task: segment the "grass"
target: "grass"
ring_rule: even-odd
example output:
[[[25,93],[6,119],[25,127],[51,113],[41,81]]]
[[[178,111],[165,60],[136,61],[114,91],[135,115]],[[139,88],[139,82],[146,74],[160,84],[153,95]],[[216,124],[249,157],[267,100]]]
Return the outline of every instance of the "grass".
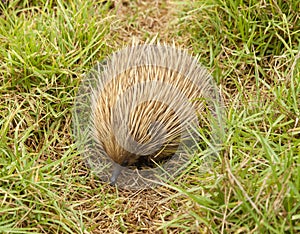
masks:
[[[117,5],[107,1],[15,1],[1,5],[0,18],[0,233],[200,233],[299,233],[300,229],[300,65],[300,1],[247,1],[213,0],[182,2],[177,1],[159,3],[134,1]],[[131,41],[131,34],[143,41],[156,36],[163,41],[173,41],[201,57],[201,62],[211,70],[222,91],[226,106],[226,133],[219,160],[206,170],[202,170],[204,151],[199,154],[180,177],[174,181],[152,190],[140,191],[128,191],[118,190],[102,183],[85,166],[76,150],[71,134],[71,110],[78,85],[83,73],[97,61]]]

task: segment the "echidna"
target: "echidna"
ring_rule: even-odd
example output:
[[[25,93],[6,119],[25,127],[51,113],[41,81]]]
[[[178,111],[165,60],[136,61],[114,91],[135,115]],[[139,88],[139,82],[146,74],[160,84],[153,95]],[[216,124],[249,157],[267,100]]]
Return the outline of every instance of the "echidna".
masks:
[[[213,91],[212,78],[205,68],[198,64],[198,60],[192,57],[186,52],[164,45],[145,44],[128,47],[114,54],[103,63],[98,63],[88,77],[91,81],[90,118],[90,127],[93,138],[98,146],[99,155],[103,156],[114,164],[110,183],[115,184],[122,169],[139,170],[146,168],[152,168],[167,161],[172,160],[172,156],[181,154],[187,145],[195,144],[195,139],[197,134],[193,134],[197,128],[199,123],[198,116],[202,112],[207,98],[215,98],[215,92]]]

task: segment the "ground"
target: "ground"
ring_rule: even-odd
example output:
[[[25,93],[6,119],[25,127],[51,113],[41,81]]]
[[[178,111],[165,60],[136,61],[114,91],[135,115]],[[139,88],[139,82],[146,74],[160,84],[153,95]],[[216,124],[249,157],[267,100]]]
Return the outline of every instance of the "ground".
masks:
[[[299,45],[300,28],[299,1],[246,1],[238,3],[226,0],[222,1],[59,1],[15,1],[5,1],[0,8],[0,207],[0,233],[195,233],[298,233],[300,229],[300,122],[300,92]],[[72,108],[78,85],[84,74],[95,62],[103,59],[111,53],[135,41],[143,43],[151,40],[173,44],[199,56],[200,62],[210,70],[222,94],[226,108],[226,135],[216,162],[203,168],[203,159],[208,151],[199,152],[186,170],[175,180],[153,189],[134,191],[129,191],[116,188],[99,180],[85,164],[76,148],[72,135]]]

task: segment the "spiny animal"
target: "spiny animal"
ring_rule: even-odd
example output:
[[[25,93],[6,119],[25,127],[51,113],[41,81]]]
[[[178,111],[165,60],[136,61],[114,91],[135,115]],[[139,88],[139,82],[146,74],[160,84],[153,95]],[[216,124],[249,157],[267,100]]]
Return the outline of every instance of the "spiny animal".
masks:
[[[91,74],[97,81],[97,85],[93,89],[91,100],[91,128],[94,139],[101,147],[101,152],[113,161],[114,167],[110,181],[114,185],[121,172],[123,167],[129,167],[142,168],[146,166],[151,166],[169,159],[182,148],[182,146],[192,140],[191,132],[198,126],[198,114],[202,111],[204,104],[203,100],[210,88],[210,74],[203,67],[199,65],[197,59],[191,57],[188,53],[170,46],[150,43],[152,44],[135,45],[126,48],[114,54],[104,63],[97,65]]]

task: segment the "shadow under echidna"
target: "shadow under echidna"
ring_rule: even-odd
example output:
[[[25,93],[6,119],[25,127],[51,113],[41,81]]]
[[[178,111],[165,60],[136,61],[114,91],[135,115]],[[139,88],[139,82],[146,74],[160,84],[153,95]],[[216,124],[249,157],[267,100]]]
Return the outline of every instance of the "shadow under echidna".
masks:
[[[166,45],[144,44],[146,45],[133,45],[113,54],[105,61],[96,65],[84,78],[79,88],[75,103],[73,118],[74,132],[78,147],[82,152],[89,166],[96,172],[100,179],[127,188],[138,189],[155,185],[174,177],[185,167],[194,151],[199,149],[198,144],[200,137],[198,129],[200,117],[206,110],[210,112],[211,135],[212,141],[220,143],[222,132],[221,114],[222,100],[210,74],[198,63],[198,59],[191,56],[186,52]]]

